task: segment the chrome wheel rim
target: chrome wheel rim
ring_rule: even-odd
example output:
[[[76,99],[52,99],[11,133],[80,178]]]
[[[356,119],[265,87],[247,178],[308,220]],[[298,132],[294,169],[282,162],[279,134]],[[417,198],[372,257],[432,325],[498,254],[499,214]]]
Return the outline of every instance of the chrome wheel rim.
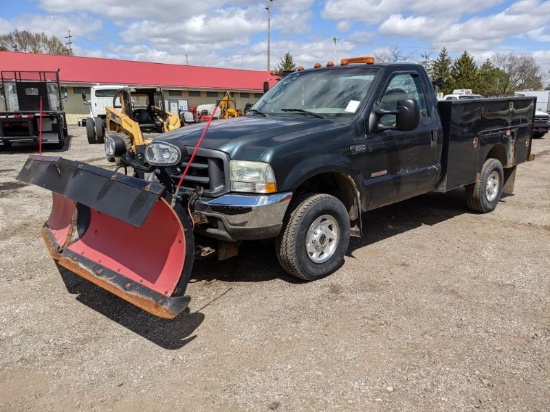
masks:
[[[489,202],[490,202],[494,201],[497,197],[499,192],[500,178],[499,174],[495,169],[489,176],[487,180],[486,191],[486,197]]]
[[[340,229],[336,220],[333,216],[327,215],[322,215],[315,220],[310,226],[307,233],[306,242],[306,249],[310,260],[317,264],[326,262],[333,256],[339,243]]]

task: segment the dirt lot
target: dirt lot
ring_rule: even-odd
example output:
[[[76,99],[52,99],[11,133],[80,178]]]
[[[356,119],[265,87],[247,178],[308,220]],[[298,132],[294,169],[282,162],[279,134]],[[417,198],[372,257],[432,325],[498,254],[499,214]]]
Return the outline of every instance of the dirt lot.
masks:
[[[281,271],[270,244],[244,244],[239,257],[225,262],[201,261],[196,265],[188,292],[193,298],[188,312],[172,321],[156,319],[54,264],[40,238],[40,228],[50,212],[50,192],[18,182],[15,178],[33,147],[18,147],[0,153],[0,354],[0,411],[162,411],[454,411],[459,410],[550,411],[550,137],[533,141],[537,161],[519,166],[515,195],[504,198],[494,212],[483,216],[466,211],[460,192],[447,195],[430,195],[370,213],[363,218],[368,235],[352,242],[344,267],[329,277],[313,283],[298,282]],[[106,166],[102,145],[88,145],[83,128],[72,128],[68,147],[53,154]]]

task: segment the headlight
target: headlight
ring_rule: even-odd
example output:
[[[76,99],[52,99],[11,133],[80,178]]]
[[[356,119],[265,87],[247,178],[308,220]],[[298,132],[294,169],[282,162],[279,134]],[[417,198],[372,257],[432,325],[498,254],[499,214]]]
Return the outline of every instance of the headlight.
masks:
[[[231,190],[238,192],[265,193],[271,193],[276,192],[277,189],[275,175],[270,165],[266,163],[260,162],[230,160],[230,174]]]
[[[181,157],[181,153],[180,149],[173,145],[165,142],[155,142],[148,145],[145,150],[145,158],[147,162],[151,165],[156,166],[173,166],[179,164]]]

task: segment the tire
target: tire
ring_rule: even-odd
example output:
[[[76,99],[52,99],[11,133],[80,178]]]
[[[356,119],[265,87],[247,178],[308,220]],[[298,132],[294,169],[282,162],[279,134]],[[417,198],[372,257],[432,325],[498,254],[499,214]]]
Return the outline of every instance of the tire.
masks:
[[[98,117],[94,119],[95,128],[96,142],[99,143],[104,143],[105,131],[104,122],[104,120]]]
[[[65,144],[65,127],[64,120],[60,119],[61,126],[58,132],[58,142],[54,144],[54,148],[60,150],[64,148]]]
[[[500,200],[502,194],[504,179],[503,167],[499,160],[495,159],[487,159],[484,164],[481,171],[481,176],[479,181],[466,187],[466,201],[469,208],[474,211],[482,213],[487,213],[494,210]]]
[[[87,137],[89,144],[96,144],[96,140],[94,122],[93,118],[87,118],[86,121],[86,129]]]
[[[304,280],[310,281],[322,278],[332,273],[342,264],[345,253],[348,247],[350,234],[350,222],[348,213],[342,202],[336,198],[327,194],[307,194],[297,200],[295,207],[286,218],[283,229],[276,243],[278,261],[283,269],[292,275]]]
[[[59,133],[59,142],[54,144],[54,148],[60,150],[64,148],[65,144],[65,136],[63,131],[62,129]]]

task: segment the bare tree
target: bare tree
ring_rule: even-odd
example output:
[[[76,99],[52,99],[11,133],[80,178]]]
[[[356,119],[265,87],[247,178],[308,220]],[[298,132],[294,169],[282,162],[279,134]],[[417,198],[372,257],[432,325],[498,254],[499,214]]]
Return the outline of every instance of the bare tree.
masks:
[[[404,54],[402,50],[397,46],[392,46],[388,48],[378,52],[374,53],[375,60],[378,62],[387,63],[397,62],[400,61],[411,60],[413,54]]]
[[[500,69],[506,74],[506,78],[504,82],[499,83],[499,93],[503,95],[513,94],[514,91],[524,89],[541,89],[543,76],[540,68],[533,57],[520,55],[511,53],[507,54],[497,54],[493,57],[492,62],[495,67]]]
[[[54,36],[49,37],[44,33],[32,33],[26,30],[20,31],[16,30],[8,34],[0,36],[0,50],[25,52],[30,53],[55,54],[71,55],[72,54],[62,42],[61,40]]]

